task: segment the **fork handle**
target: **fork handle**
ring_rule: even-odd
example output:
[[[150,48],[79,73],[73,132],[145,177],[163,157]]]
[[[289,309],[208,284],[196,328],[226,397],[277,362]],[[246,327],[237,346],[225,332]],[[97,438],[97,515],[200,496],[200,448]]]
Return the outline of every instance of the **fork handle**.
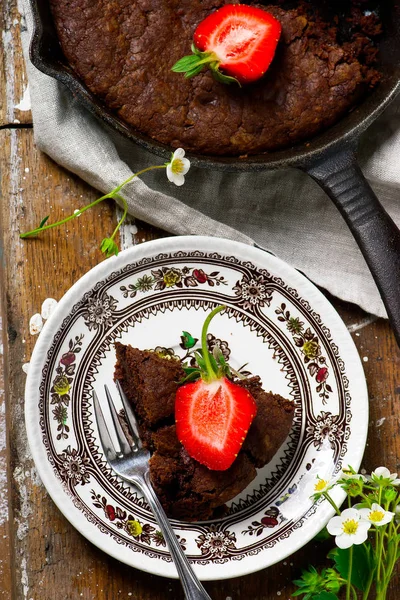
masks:
[[[147,471],[143,478],[132,478],[132,482],[139,488],[145,497],[160,527],[162,533],[167,544],[177,570],[187,600],[211,600],[211,599],[195,574],[185,554],[182,549],[178,540],[159,500],[155,493],[149,478],[149,472]]]

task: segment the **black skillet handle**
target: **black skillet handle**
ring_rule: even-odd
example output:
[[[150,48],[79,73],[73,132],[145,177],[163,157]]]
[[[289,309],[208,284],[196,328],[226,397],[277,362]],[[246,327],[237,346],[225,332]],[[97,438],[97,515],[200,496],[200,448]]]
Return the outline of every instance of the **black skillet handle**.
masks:
[[[344,218],[359,246],[375,280],[388,314],[398,344],[400,347],[400,231],[378,200],[362,173],[356,159],[355,148],[346,148],[321,160],[316,164],[309,165],[304,169],[324,190],[334,202]]]

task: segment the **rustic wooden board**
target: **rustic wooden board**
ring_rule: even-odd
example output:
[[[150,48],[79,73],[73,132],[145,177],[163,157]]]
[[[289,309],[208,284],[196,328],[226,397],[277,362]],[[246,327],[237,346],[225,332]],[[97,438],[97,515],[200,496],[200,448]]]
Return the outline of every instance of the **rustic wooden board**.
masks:
[[[3,297],[1,286],[0,287],[0,600],[6,600],[11,599],[12,580],[11,559],[11,545],[10,524],[8,511],[9,507],[8,461],[7,440],[7,422],[5,392],[4,361],[4,342],[2,313]],[[3,275],[3,270],[0,263],[0,282],[2,281]]]
[[[18,9],[16,0],[3,0],[0,4],[0,28],[2,32],[2,42],[0,46],[0,58],[2,64],[0,70],[0,126],[26,124],[31,124],[31,113],[27,109],[29,94],[27,87],[28,83],[20,39],[21,27],[25,27]]]
[[[142,600],[183,597],[178,582],[165,580],[125,567],[96,549],[74,530],[55,507],[38,479],[30,457],[23,425],[23,398],[24,376],[20,367],[29,360],[35,341],[28,329],[30,315],[39,311],[45,297],[59,298],[83,273],[103,259],[97,247],[105,231],[110,231],[117,219],[112,204],[101,205],[62,229],[54,230],[36,240],[23,241],[18,239],[18,232],[33,226],[50,210],[52,219],[58,219],[74,210],[81,202],[96,199],[96,192],[66,172],[36,150],[31,130],[3,130],[1,134],[3,185],[2,218],[6,267],[4,283],[7,298],[6,317],[9,334],[7,348],[10,431],[9,457],[13,476],[11,500],[14,527],[12,534],[13,552],[16,558],[13,567],[17,598],[53,598],[54,590],[62,588],[64,598],[74,599],[79,597],[104,599],[133,597]],[[387,323],[381,320],[363,327],[365,316],[360,310],[335,302],[348,325],[361,328],[352,334],[362,356],[369,359],[364,363],[371,396],[371,426],[364,467],[368,470],[383,464],[396,471],[399,458],[399,374],[400,354]],[[306,549],[267,571],[233,580],[205,584],[214,600],[247,597],[256,600],[271,600],[279,595],[287,600],[293,590],[290,582],[308,562],[320,562],[321,547],[311,542]],[[159,232],[142,225],[132,239],[132,228],[125,228],[125,244],[160,236]],[[398,579],[392,584],[392,600],[396,598]]]

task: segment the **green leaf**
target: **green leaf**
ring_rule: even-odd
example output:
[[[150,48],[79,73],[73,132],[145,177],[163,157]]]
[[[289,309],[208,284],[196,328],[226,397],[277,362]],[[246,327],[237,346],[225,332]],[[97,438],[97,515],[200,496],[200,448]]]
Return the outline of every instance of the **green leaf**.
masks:
[[[183,57],[174,64],[171,70],[178,73],[181,72],[185,72],[196,67],[201,59],[198,55],[189,55]],[[203,66],[201,64],[201,69]]]
[[[217,373],[219,369],[218,370],[218,366],[217,362],[214,357],[213,354],[210,353],[209,356],[210,362],[215,373]]]
[[[369,543],[362,544],[353,546],[353,564],[351,576],[351,583],[357,588],[362,591],[364,591],[371,571],[375,567],[373,554]],[[328,557],[334,560],[336,568],[342,577],[347,580],[348,578],[349,565],[350,549],[344,549],[336,548],[328,554]]]
[[[49,218],[49,214],[48,216],[44,217],[40,223],[39,226],[39,228],[42,228],[45,224]]]
[[[202,371],[206,371],[206,365],[205,361],[199,352],[196,351],[195,354],[195,358],[198,365]]]
[[[183,331],[182,334],[181,339],[182,345],[184,349],[189,349],[195,346],[195,345],[198,340],[192,336],[189,332]]]
[[[338,596],[331,592],[323,591],[315,595],[311,596],[311,600],[338,600]]]
[[[228,84],[228,85],[234,83],[235,83],[241,87],[241,85],[239,81],[235,78],[227,75],[224,75],[218,68],[218,63],[214,63],[210,65],[214,79],[221,83]]]
[[[185,377],[178,382],[179,385],[181,385],[185,383],[192,382],[198,379],[201,375],[199,370],[194,370],[194,371],[190,373]]]
[[[200,73],[202,70],[204,66],[204,64],[201,64],[187,71],[184,76],[186,77],[184,78],[190,78]]]

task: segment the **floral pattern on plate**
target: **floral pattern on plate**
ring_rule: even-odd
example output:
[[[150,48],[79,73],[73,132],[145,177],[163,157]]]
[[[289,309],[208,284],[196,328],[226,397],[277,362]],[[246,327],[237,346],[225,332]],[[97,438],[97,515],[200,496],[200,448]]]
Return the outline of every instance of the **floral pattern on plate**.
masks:
[[[186,356],[187,348],[179,337],[189,331],[199,337],[203,316],[220,303],[227,307],[210,331],[209,344],[218,344],[234,368],[260,375],[265,388],[292,400],[296,407],[290,436],[268,466],[260,470],[251,485],[229,503],[225,516],[207,523],[174,522],[174,527],[201,579],[218,579],[241,575],[265,567],[291,554],[314,536],[331,515],[329,506],[313,505],[307,491],[317,465],[335,473],[349,456],[356,469],[362,457],[367,429],[367,397],[361,363],[346,328],[325,298],[304,277],[268,253],[230,241],[192,237],[156,241],[136,247],[96,267],[71,289],[45,327],[37,343],[28,377],[26,403],[28,435],[40,476],[56,503],[75,527],[106,552],[135,567],[166,576],[177,575],[150,509],[138,491],[114,475],[101,452],[92,406],[92,389],[102,396],[104,382],[111,386],[115,359],[114,341],[129,343],[140,348],[161,350],[173,359]]]

